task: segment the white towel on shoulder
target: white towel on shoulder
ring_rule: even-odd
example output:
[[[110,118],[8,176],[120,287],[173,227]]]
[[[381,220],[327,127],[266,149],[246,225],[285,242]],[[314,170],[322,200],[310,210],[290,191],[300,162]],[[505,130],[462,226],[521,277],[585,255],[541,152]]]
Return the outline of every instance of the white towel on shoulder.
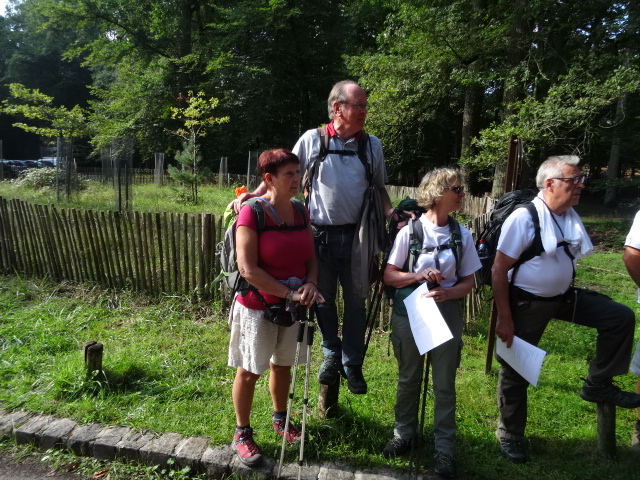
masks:
[[[533,201],[533,203],[538,211],[543,247],[546,253],[551,256],[555,255],[558,243],[564,240],[568,243],[571,253],[577,259],[583,258],[591,254],[593,249],[593,245],[580,218],[573,208],[569,208],[563,215],[564,222],[563,229],[564,239],[556,237],[556,232],[554,220],[551,212],[544,202],[543,192],[541,190]]]

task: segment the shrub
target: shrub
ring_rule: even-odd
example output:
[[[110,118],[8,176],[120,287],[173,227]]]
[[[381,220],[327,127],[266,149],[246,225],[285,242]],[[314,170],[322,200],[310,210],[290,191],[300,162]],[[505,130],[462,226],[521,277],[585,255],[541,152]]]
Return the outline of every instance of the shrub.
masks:
[[[27,187],[36,190],[51,189],[56,190],[56,173],[58,176],[58,186],[62,188],[66,187],[66,177],[65,172],[59,172],[54,168],[33,168],[24,170],[14,184],[20,187]],[[71,181],[71,188],[75,191],[80,191],[87,188],[87,182],[82,178],[72,174]]]

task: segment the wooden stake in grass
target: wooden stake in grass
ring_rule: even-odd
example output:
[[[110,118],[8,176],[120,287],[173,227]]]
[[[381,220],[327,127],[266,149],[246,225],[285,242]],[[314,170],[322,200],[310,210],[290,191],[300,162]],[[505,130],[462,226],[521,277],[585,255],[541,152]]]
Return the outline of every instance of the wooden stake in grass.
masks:
[[[99,343],[95,341],[88,341],[90,342],[85,342],[83,350],[84,354],[84,361],[87,366],[87,375],[91,375],[95,371],[102,371],[103,344]]]
[[[598,454],[606,458],[616,458],[616,406],[610,403],[604,402],[597,402],[598,450]]]

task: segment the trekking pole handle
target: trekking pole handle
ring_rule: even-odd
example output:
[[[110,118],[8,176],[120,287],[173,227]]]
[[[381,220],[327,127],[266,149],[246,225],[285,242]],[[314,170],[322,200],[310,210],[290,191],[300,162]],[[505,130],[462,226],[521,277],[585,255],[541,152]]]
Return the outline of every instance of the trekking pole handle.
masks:
[[[304,338],[304,333],[306,322],[298,322],[299,326],[298,331],[297,342],[299,343],[303,342]]]
[[[312,346],[313,344],[313,339],[315,330],[315,326],[311,323],[309,323],[307,339],[307,344],[308,346]]]

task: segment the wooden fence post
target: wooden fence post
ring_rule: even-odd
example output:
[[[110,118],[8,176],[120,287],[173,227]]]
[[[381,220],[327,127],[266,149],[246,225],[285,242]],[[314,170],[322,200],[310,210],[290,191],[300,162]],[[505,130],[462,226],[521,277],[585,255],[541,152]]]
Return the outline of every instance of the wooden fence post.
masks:
[[[318,401],[318,414],[320,418],[330,417],[334,412],[338,402],[340,385],[340,381],[338,381],[333,385],[327,385],[319,384],[320,387]]]
[[[597,402],[597,419],[598,441],[598,446],[597,450],[599,455],[608,458],[614,458],[616,455],[616,440],[615,436],[616,428],[616,405],[606,402]]]
[[[95,341],[88,341],[90,342],[85,342],[83,350],[84,356],[84,361],[87,366],[87,375],[91,375],[95,371],[102,371],[103,344],[99,343]]]

